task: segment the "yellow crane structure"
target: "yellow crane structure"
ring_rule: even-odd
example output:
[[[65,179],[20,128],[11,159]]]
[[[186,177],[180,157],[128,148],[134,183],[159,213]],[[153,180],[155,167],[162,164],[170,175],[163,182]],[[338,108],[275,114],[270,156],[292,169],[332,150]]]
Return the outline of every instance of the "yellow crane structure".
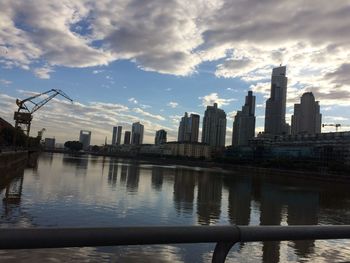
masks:
[[[42,107],[48,102],[56,96],[60,95],[72,102],[74,101],[66,95],[62,90],[56,89],[51,89],[51,90],[41,93],[35,95],[22,100],[18,99],[16,101],[17,107],[18,105],[18,110],[14,112],[15,127],[16,131],[20,129],[28,136],[29,136],[32,118],[33,118],[32,114]],[[44,98],[36,102],[36,100],[42,97]],[[16,134],[15,132],[14,145],[16,140]]]

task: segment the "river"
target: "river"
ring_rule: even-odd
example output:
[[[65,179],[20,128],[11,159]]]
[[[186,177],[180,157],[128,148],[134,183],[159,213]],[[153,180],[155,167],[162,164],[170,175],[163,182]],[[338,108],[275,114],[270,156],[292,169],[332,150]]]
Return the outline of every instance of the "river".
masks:
[[[154,165],[141,161],[91,156],[75,156],[64,154],[43,153],[39,158],[37,167],[25,170],[23,175],[16,178],[9,182],[0,181],[0,190],[1,200],[5,197],[7,191],[18,197],[12,202],[0,202],[0,227],[102,227],[148,225],[226,225],[230,224],[247,225],[350,224],[350,196],[349,185],[344,184],[326,183],[301,179],[289,178],[283,174],[273,177],[266,174],[254,174],[246,172],[173,165]],[[210,262],[215,244],[188,244],[184,245],[165,245],[141,246],[84,248],[45,249],[27,250],[10,250],[0,251],[0,262],[200,262]],[[264,242],[237,244],[232,248],[226,262],[342,262],[350,260],[350,240],[332,240],[330,241],[304,241]]]

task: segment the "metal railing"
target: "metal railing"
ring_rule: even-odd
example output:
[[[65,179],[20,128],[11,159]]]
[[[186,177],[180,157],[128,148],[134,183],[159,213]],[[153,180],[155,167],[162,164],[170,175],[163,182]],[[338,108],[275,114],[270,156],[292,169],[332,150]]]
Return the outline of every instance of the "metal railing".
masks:
[[[138,227],[93,228],[14,228],[0,229],[0,249],[24,249],[47,248],[81,247],[116,246],[127,245],[166,244],[189,243],[216,243],[213,255],[212,262],[224,262],[229,251],[235,243],[240,242],[275,241],[300,240],[333,239],[350,239],[350,225],[335,226],[233,226],[172,226]]]

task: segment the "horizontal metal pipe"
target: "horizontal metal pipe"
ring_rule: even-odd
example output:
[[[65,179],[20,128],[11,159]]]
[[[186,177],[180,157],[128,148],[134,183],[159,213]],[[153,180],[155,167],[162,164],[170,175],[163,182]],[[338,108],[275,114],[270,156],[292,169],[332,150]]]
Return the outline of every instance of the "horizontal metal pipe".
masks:
[[[105,228],[14,228],[0,229],[0,249],[18,249],[47,248],[101,246],[136,245],[151,244],[199,243],[238,242],[293,240],[336,239],[341,239],[350,238],[350,226],[242,226],[232,226],[166,226],[144,227],[127,227]]]
[[[157,227],[127,227],[105,228],[44,228],[0,229],[0,249],[13,249],[44,248],[73,247],[132,245],[155,244],[188,243],[206,243],[210,242],[238,240],[239,234],[239,229],[235,226],[171,226],[167,227],[163,226]]]

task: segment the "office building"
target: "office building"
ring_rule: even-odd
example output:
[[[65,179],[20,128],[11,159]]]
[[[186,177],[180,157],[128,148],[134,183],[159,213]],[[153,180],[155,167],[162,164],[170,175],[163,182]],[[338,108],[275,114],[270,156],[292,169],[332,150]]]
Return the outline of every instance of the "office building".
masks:
[[[248,91],[248,94],[245,99],[245,103],[241,111],[238,111],[234,119],[233,125],[232,142],[232,146],[247,146],[250,139],[254,138],[255,134],[255,124],[256,120],[255,115],[255,99],[257,99],[253,95],[252,91]]]
[[[164,130],[159,130],[156,132],[155,139],[155,144],[157,145],[162,144],[167,142],[167,132]]]
[[[289,134],[289,125],[285,122],[286,105],[287,87],[286,66],[281,66],[273,69],[271,80],[271,89],[270,98],[266,101],[265,118],[265,133],[269,135],[278,135]]]
[[[199,124],[200,116],[196,114],[191,114],[189,118],[187,111],[185,114],[181,119],[178,132],[178,142],[198,142],[199,126]]]
[[[321,122],[322,116],[320,113],[320,109],[319,102],[314,100],[315,98],[312,92],[307,92],[302,95],[300,104],[294,104],[294,114],[292,117],[292,125],[291,129],[292,131],[292,135],[305,134],[314,134],[321,133]]]
[[[81,142],[83,146],[83,150],[87,150],[90,145],[91,139],[91,131],[83,130],[80,131],[79,142]]]
[[[207,106],[204,116],[203,120],[202,137],[202,143],[204,143],[214,147],[225,147],[226,127],[226,114],[223,110],[218,108],[216,103],[212,106]]]
[[[124,138],[124,144],[130,144],[131,134],[131,132],[129,131],[125,131]]]
[[[138,145],[142,144],[143,143],[144,127],[140,122],[137,122],[132,124],[132,131],[131,144]]]
[[[116,126],[118,127],[113,127],[112,144],[113,145],[120,145],[121,143],[122,126]]]

